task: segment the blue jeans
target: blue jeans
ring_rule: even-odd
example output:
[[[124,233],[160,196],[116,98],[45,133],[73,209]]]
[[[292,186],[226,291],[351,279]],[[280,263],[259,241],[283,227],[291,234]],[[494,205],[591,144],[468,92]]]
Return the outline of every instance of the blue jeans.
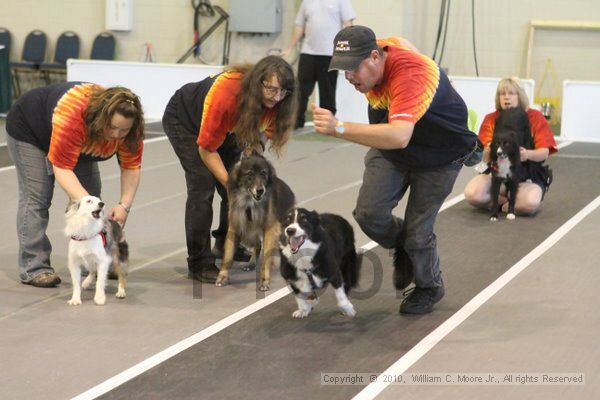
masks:
[[[51,266],[50,257],[52,246],[46,234],[49,218],[49,209],[53,198],[55,180],[51,165],[44,151],[29,143],[17,140],[7,134],[6,138],[10,154],[15,166],[18,180],[19,196],[17,216],[17,231],[19,243],[18,263],[19,267],[19,276],[22,282],[28,282],[40,273],[55,272]],[[96,162],[79,162],[73,170],[84,188],[92,195],[100,196],[101,188],[100,173]]]
[[[372,148],[365,156],[365,168],[362,185],[353,215],[363,231],[372,239],[388,250],[399,246],[403,247],[413,264],[415,285],[422,288],[440,286],[441,279],[434,227],[437,214],[445,199],[451,191],[462,165],[453,164],[437,169],[424,171],[414,170],[401,165],[384,151]],[[410,192],[405,213],[404,220],[393,215],[392,212],[410,186]]]

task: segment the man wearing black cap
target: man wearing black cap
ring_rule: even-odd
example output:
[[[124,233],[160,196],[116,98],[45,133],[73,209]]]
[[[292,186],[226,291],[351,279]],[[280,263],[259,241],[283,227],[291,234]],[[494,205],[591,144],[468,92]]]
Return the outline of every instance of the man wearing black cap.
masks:
[[[394,265],[394,284],[398,290],[405,289],[414,279],[415,289],[401,302],[400,313],[421,314],[432,312],[433,306],[444,296],[444,287],[439,265],[434,227],[436,216],[445,199],[451,191],[462,164],[473,165],[480,153],[477,136],[467,128],[467,109],[465,103],[452,87],[445,72],[431,59],[421,54],[406,40],[399,38],[377,40],[373,31],[365,26],[351,26],[341,30],[334,39],[334,53],[329,69],[344,70],[346,78],[358,91],[365,94],[369,103],[369,124],[353,123],[338,121],[329,110],[313,106],[313,118],[316,131],[371,147],[365,158],[365,170],[354,216],[364,232],[384,248],[395,248]],[[392,212],[409,187],[410,191],[404,219],[393,216]]]

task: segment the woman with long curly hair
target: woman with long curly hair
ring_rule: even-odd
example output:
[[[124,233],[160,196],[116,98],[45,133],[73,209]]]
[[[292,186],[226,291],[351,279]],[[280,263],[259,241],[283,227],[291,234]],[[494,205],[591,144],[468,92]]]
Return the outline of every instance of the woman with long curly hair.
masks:
[[[296,84],[291,66],[279,56],[267,56],[252,66],[232,66],[221,73],[198,82],[186,84],[174,94],[166,108],[163,118],[163,127],[184,169],[187,187],[187,197],[185,219],[186,240],[188,253],[188,274],[190,278],[214,284],[219,271],[214,261],[223,254],[223,247],[227,230],[227,197],[226,188],[229,168],[237,161],[243,148],[269,145],[271,151],[279,157],[294,127],[296,104]],[[210,233],[213,212],[212,205],[215,188],[221,197],[219,228],[213,232],[216,244],[211,252]],[[245,259],[245,254],[238,250],[235,259]]]
[[[121,170],[121,194],[119,202],[112,207],[109,213],[110,218],[124,225],[139,184],[144,132],[143,112],[139,98],[128,89],[121,87],[106,88],[90,83],[66,82],[30,90],[18,99],[9,111],[6,124],[8,149],[14,162],[18,180],[19,196],[17,219],[17,230],[19,241],[19,276],[22,283],[38,287],[56,287],[61,281],[50,264],[51,245],[46,233],[49,220],[49,211],[56,181],[73,201],[88,195],[101,196],[101,181],[97,162],[105,160],[116,154]]]

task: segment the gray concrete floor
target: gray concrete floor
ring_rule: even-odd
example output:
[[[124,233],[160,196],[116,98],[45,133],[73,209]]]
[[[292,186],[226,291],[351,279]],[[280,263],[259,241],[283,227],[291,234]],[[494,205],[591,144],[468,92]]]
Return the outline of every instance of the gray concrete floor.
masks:
[[[107,304],[103,307],[94,306],[91,292],[84,293],[84,304],[79,307],[66,306],[71,290],[66,263],[67,240],[62,233],[65,195],[56,188],[48,232],[54,247],[52,262],[64,282],[59,289],[36,289],[19,283],[16,264],[17,241],[14,229],[17,197],[16,178],[12,168],[0,172],[0,220],[3,228],[0,232],[0,356],[3,372],[0,376],[1,397],[15,399],[27,398],[64,399],[77,395],[257,301],[253,274],[234,269],[230,286],[218,288],[209,285],[195,286],[186,278],[185,243],[183,228],[185,185],[182,170],[168,142],[159,140],[146,144],[142,182],[126,229],[131,251],[131,271],[125,300],[114,299],[115,282],[110,283]],[[596,210],[580,224],[413,365],[407,372],[586,372],[587,380],[583,387],[563,386],[476,387],[390,386],[381,394],[380,398],[415,397],[457,399],[487,397],[491,399],[520,398],[598,398],[596,334],[600,325],[596,310],[598,302],[598,275],[592,272],[598,257],[597,241],[600,213]],[[306,134],[295,136],[281,161],[274,162],[279,175],[291,185],[299,201],[306,207],[345,216],[354,225],[358,246],[369,242],[350,216],[362,178],[364,147]],[[119,187],[117,163],[112,160],[101,163],[104,198],[109,204],[118,200]],[[600,155],[599,146],[573,145],[560,154],[593,157]],[[449,199],[459,195],[475,171],[464,168]],[[241,385],[235,359],[232,355],[229,385]],[[271,293],[285,286],[277,273]],[[361,370],[361,361],[357,360],[346,371],[371,372]],[[390,298],[390,313],[397,309],[398,300]],[[596,181],[590,183],[600,195],[600,184]],[[402,201],[397,212],[404,210]]]
[[[546,373],[556,375],[569,373],[585,375],[585,385],[539,385],[518,383],[494,386],[467,384],[461,386],[407,385],[390,386],[378,398],[385,399],[510,399],[600,399],[600,373],[597,362],[600,357],[600,350],[597,345],[597,333],[600,326],[600,314],[595,311],[600,300],[597,288],[600,280],[596,271],[600,254],[597,244],[600,222],[600,209],[597,209],[554,246],[534,262],[421,359],[404,372],[407,377],[417,374],[441,375],[445,377],[446,373],[479,373],[503,376],[510,373],[513,377]]]

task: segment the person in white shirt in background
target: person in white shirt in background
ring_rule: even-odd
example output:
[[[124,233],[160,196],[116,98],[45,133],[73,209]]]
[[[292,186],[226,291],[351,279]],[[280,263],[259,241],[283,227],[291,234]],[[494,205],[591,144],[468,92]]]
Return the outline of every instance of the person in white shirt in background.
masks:
[[[296,17],[295,26],[289,46],[281,54],[282,58],[288,56],[296,46],[299,41],[304,37],[300,53],[298,68],[299,94],[298,101],[298,110],[295,128],[304,128],[306,111],[309,98],[314,89],[315,83],[318,82],[319,88],[319,106],[329,110],[334,114],[336,113],[336,102],[335,95],[338,71],[328,71],[333,51],[333,40],[336,34],[344,27],[350,26],[356,15],[349,0],[303,0]]]

